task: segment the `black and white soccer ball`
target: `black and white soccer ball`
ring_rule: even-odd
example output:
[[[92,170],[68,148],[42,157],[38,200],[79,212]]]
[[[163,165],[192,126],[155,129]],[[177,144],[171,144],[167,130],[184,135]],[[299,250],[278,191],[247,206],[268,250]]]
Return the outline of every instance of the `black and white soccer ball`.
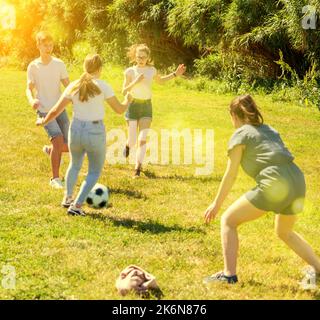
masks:
[[[86,201],[89,206],[97,209],[106,207],[108,205],[109,197],[109,192],[107,187],[101,184],[97,183],[93,188],[88,195],[86,199]]]

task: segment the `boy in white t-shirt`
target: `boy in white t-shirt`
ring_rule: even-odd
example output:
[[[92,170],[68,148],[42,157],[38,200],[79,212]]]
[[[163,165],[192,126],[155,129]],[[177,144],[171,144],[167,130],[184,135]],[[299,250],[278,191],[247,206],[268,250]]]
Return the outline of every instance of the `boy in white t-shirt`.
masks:
[[[60,87],[61,83],[66,87],[69,83],[69,79],[65,64],[61,60],[51,56],[53,49],[53,39],[47,32],[39,32],[36,36],[37,47],[41,56],[30,63],[27,70],[27,85],[26,94],[30,104],[37,113],[39,117],[44,117],[56,103],[59,99],[61,95]],[[61,115],[51,122],[46,125],[45,129],[50,139],[52,146],[43,146],[43,151],[51,157],[52,177],[50,180],[50,186],[58,189],[63,188],[62,182],[59,176],[59,172],[62,152],[68,152],[67,138],[68,140],[69,119],[65,110]]]

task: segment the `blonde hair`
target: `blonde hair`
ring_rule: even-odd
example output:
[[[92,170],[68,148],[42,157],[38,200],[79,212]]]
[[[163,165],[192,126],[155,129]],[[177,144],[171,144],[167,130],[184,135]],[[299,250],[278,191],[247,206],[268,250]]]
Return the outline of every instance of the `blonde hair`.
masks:
[[[262,115],[258,109],[258,108],[255,102],[252,97],[248,94],[244,95],[242,95],[237,97],[231,102],[230,107],[230,112],[235,115],[240,119],[247,122],[252,125],[257,126],[263,124],[264,120]]]
[[[127,55],[130,61],[130,63],[135,63],[136,61],[136,53],[139,51],[145,52],[148,56],[147,65],[149,66],[153,66],[153,62],[150,56],[151,55],[151,51],[149,47],[145,44],[135,44],[128,48]]]
[[[43,42],[44,42],[48,41],[53,42],[53,38],[48,32],[44,31],[41,31],[36,34],[36,44],[39,45]]]
[[[103,65],[101,57],[97,54],[91,54],[86,56],[83,66],[85,72],[81,76],[76,86],[75,85],[71,91],[71,94],[79,93],[79,100],[82,102],[88,101],[89,97],[93,97],[100,94],[101,92],[100,88],[93,82],[94,77],[93,74],[99,70]]]

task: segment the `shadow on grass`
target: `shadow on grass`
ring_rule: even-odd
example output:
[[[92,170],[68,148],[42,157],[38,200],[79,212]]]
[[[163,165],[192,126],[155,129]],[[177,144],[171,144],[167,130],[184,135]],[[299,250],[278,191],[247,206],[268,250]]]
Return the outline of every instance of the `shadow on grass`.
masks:
[[[189,228],[185,228],[178,225],[168,226],[162,224],[151,220],[143,221],[136,220],[130,219],[119,219],[114,217],[106,216],[101,213],[95,213],[87,215],[87,216],[95,220],[99,220],[105,223],[110,222],[117,227],[123,227],[133,229],[143,233],[150,232],[148,233],[156,234],[172,232],[196,233],[200,233],[204,234],[206,232],[200,228],[193,227]]]
[[[249,279],[251,280],[248,280],[246,284],[250,286],[257,287],[261,287],[259,288],[263,287],[267,287],[261,282],[257,281],[253,279]]]
[[[137,199],[147,200],[147,198],[141,191],[131,190],[119,188],[110,188],[109,190],[112,195],[112,193],[116,194],[120,194],[125,195],[128,197],[134,198]]]
[[[284,292],[290,292],[294,295],[296,295],[298,293],[303,292],[307,293],[312,300],[320,300],[320,288],[317,284],[317,288],[315,289],[305,289],[301,287],[301,282],[296,283],[300,285],[292,285],[282,284],[279,286],[277,288]]]
[[[165,296],[160,288],[155,288],[157,289],[151,289],[148,291],[144,293],[140,294],[140,296],[142,299],[149,300],[160,300]]]
[[[143,170],[144,175],[148,178],[151,179],[165,179],[169,180],[186,181],[192,181],[211,182],[219,182],[223,179],[222,178],[221,176],[197,176],[193,175],[189,176],[175,175],[177,174],[172,175],[162,176],[158,176],[153,172],[149,170]]]

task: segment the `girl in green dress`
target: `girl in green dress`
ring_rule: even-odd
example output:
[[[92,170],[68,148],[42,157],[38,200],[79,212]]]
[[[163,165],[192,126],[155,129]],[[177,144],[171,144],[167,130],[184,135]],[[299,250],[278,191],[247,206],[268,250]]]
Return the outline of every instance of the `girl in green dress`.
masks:
[[[234,98],[230,106],[230,113],[233,125],[236,129],[229,142],[228,149],[228,161],[227,168],[214,201],[205,212],[205,222],[208,223],[217,215],[237,176],[240,163],[245,173],[255,179],[257,185],[233,203],[223,214],[221,220],[221,233],[224,261],[224,270],[206,278],[204,282],[221,281],[229,283],[234,283],[238,281],[236,271],[238,247],[238,236],[237,229],[240,224],[262,217],[268,211],[276,212],[275,221],[275,232],[293,251],[314,268],[316,272],[320,274],[320,260],[309,245],[300,235],[293,231],[293,227],[296,221],[296,214],[302,211],[306,189],[304,176],[300,169],[293,162],[294,157],[285,146],[277,131],[267,125],[263,124],[263,118],[250,94]]]

